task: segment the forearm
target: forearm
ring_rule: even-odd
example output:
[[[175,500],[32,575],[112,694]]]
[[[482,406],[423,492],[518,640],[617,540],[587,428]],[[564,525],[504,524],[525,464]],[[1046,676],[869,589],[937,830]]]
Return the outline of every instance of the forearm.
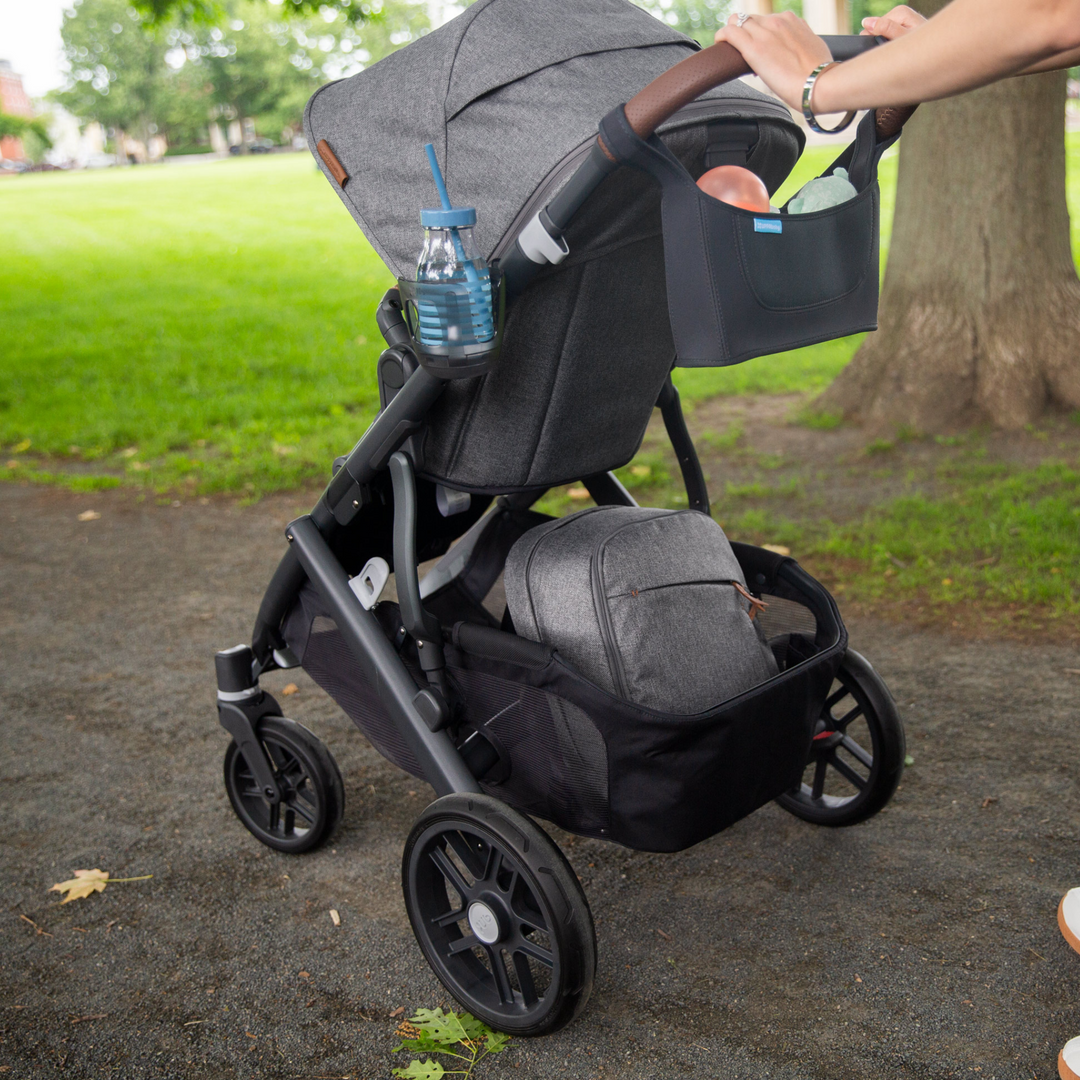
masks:
[[[1048,59],[1032,65],[1017,74],[1026,75],[1069,68],[1080,65],[1080,47],[1056,54]]]
[[[816,112],[826,113],[879,106],[913,104],[973,89],[1006,76],[1064,66],[1066,59],[1080,54],[1080,0],[954,0],[926,24],[868,54],[828,70],[816,83],[813,103]]]

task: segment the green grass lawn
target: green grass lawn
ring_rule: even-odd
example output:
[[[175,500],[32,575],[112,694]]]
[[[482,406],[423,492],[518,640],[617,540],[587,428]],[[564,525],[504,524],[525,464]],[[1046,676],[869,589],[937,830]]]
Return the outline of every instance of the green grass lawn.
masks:
[[[4,345],[0,368],[0,443],[13,453],[9,476],[90,486],[125,479],[162,489],[263,492],[291,487],[325,474],[328,461],[352,444],[378,407],[374,367],[381,345],[372,312],[392,279],[306,154],[171,167],[17,177],[0,184],[0,211],[7,241],[0,271],[0,316]],[[680,371],[678,381],[687,402],[721,393],[786,392],[822,388],[849,359],[859,339],[849,339],[725,369]],[[830,162],[833,150],[809,151],[784,189],[789,193]],[[887,215],[891,213],[896,162],[891,158],[881,170]]]

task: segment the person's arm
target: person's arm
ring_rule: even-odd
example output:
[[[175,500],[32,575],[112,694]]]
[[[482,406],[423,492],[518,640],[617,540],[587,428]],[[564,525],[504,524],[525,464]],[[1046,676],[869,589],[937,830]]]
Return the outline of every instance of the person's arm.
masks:
[[[914,104],[966,91],[1011,75],[1067,65],[1080,51],[1080,0],[953,0],[935,16],[872,52],[828,69],[816,82],[812,104],[817,114],[890,105]],[[800,108],[804,82],[813,69],[831,58],[827,47],[802,21],[789,12],[772,16],[751,16],[740,28],[734,20],[716,35],[738,49],[757,74],[790,106]]]

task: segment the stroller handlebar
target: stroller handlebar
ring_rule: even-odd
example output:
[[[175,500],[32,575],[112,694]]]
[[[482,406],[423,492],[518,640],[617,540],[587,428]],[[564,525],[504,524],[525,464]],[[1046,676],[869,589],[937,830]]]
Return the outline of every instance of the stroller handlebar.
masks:
[[[658,127],[680,109],[711,89],[750,73],[751,69],[737,50],[724,41],[695,53],[656,78],[625,105],[626,118],[636,134],[643,139],[648,139]],[[835,60],[847,60],[886,42],[885,38],[859,35],[832,35],[823,37]]]

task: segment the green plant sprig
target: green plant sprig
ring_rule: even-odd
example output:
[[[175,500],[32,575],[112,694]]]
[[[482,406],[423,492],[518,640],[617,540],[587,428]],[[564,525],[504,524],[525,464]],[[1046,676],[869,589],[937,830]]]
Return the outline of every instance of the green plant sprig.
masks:
[[[394,1052],[406,1051],[430,1055],[426,1060],[413,1059],[405,1068],[395,1067],[392,1071],[394,1076],[408,1080],[442,1080],[443,1076],[457,1075],[469,1080],[479,1062],[489,1055],[503,1051],[510,1040],[510,1036],[494,1030],[468,1013],[444,1012],[440,1007],[434,1010],[420,1009],[397,1029],[397,1034],[404,1039]],[[463,1063],[462,1068],[448,1069],[431,1055],[441,1055]]]

